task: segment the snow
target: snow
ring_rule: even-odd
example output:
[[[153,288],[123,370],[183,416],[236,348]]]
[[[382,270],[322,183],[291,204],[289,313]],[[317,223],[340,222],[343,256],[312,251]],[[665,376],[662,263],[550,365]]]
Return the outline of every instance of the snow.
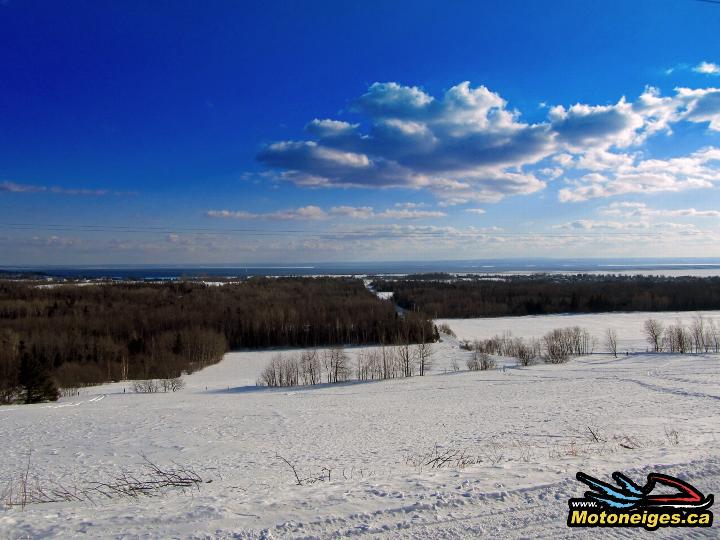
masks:
[[[287,389],[255,388],[259,372],[276,351],[245,351],[228,354],[222,362],[186,378],[187,388],[174,394],[131,394],[121,382],[85,389],[80,396],[40,405],[0,407],[0,487],[26,467],[28,451],[35,474],[69,485],[106,479],[121,469],[137,471],[144,455],[161,465],[176,463],[194,468],[206,482],[194,493],[170,492],[153,499],[52,503],[0,510],[0,538],[74,537],[109,538],[327,538],[351,536],[379,538],[518,538],[584,536],[565,527],[568,498],[582,495],[584,488],[573,478],[578,469],[599,477],[620,470],[639,480],[651,470],[679,475],[706,493],[720,492],[720,383],[720,357],[713,355],[630,354],[616,359],[602,353],[572,360],[567,364],[517,368],[510,359],[500,359],[500,368],[484,372],[450,372],[453,358],[463,367],[469,353],[458,348],[458,341],[447,337],[435,347],[435,367],[429,377]],[[606,324],[615,324],[628,344],[640,344],[642,322],[648,314],[538,317],[507,320],[446,320],[460,337],[475,338],[512,329],[515,335],[541,334],[548,328],[578,324],[600,334]],[[417,465],[417,459],[436,448],[463,450],[478,462],[463,468],[432,469]],[[277,453],[296,465],[302,477],[320,476],[324,467],[331,469],[330,480],[298,486],[289,467],[276,458]],[[698,537],[717,537],[717,529],[691,531]],[[669,528],[653,533],[657,538],[679,536]],[[363,347],[347,349],[353,358]],[[589,427],[603,440],[594,442]],[[630,450],[620,443],[634,441]]]
[[[680,323],[688,326],[696,316],[701,316],[707,322],[713,322],[720,328],[720,311],[698,311],[696,312],[632,312],[589,314],[561,314],[532,316],[465,319],[438,319],[437,324],[447,323],[461,340],[483,339],[509,332],[515,336],[527,338],[539,338],[549,331],[558,328],[577,326],[587,329],[599,344],[598,350],[603,348],[604,334],[607,329],[615,329],[618,339],[618,351],[623,353],[628,352],[647,352],[648,346],[642,333],[644,322],[650,318],[660,321],[665,325]]]

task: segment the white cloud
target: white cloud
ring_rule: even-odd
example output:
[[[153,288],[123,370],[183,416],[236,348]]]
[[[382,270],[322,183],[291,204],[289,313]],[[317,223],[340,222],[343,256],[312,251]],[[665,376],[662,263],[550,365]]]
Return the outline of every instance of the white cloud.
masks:
[[[414,209],[419,208],[423,208],[429,206],[429,205],[425,203],[405,202],[399,202],[394,205],[397,208]]]
[[[555,229],[574,230],[593,230],[597,229],[610,230],[641,229],[646,229],[651,226],[645,222],[630,222],[602,221],[581,219],[554,226]]]
[[[243,220],[260,220],[279,221],[302,220],[322,220],[328,217],[327,213],[319,207],[310,205],[310,206],[301,207],[296,209],[289,209],[266,213],[253,213],[245,211],[213,210],[207,211],[205,215],[212,218],[219,218]]]
[[[631,167],[637,156],[635,155],[620,153],[615,153],[602,149],[592,149],[580,155],[574,164],[574,168],[586,170],[595,171],[617,170],[622,167]]]
[[[712,210],[698,210],[694,208],[686,208],[688,209],[670,210],[659,210],[653,211],[653,215],[658,215],[670,217],[688,217],[715,218],[720,217],[720,211]]]
[[[561,153],[553,156],[553,161],[564,167],[571,167],[574,159],[572,155],[565,153]]]
[[[648,207],[645,203],[635,202],[615,202],[606,207],[599,209],[599,213],[606,215],[612,215],[628,217],[639,217],[643,218],[662,217],[666,217],[709,218],[716,218],[720,217],[720,211],[714,210],[698,210],[694,208],[672,209],[655,209]]]
[[[563,175],[564,170],[560,168],[543,168],[538,171],[539,174],[548,178],[549,179],[556,179]]]
[[[440,211],[408,210],[410,209],[389,209],[375,215],[379,218],[410,219],[438,218],[444,217],[448,214]]]
[[[260,219],[262,214],[257,214],[244,211],[215,210],[214,210],[206,211],[206,217],[231,219],[246,220]]]
[[[337,216],[341,216],[356,219],[368,219],[374,217],[374,212],[372,207],[338,206],[340,207],[334,207],[330,209],[330,214]]]
[[[486,213],[486,212],[484,209],[480,208],[468,208],[464,210],[467,212],[472,213],[478,215],[482,215]]]
[[[335,120],[313,120],[306,128],[317,139],[308,141],[282,141],[267,146],[257,157],[261,162],[280,172],[279,178],[301,185],[320,187],[406,187],[429,190],[444,199],[499,200],[509,195],[534,193],[546,185],[528,171],[520,173],[515,169],[536,162],[552,153],[555,146],[554,137],[546,124],[533,125],[521,122],[517,112],[509,110],[504,99],[484,86],[472,87],[467,81],[454,86],[437,99],[420,89],[390,82],[373,84],[353,105],[352,110],[368,118],[369,132],[361,134],[358,125]]]
[[[619,156],[618,164],[611,168],[597,167],[593,169],[602,172],[592,172],[569,182],[570,187],[559,190],[559,201],[564,202],[576,202],[601,197],[638,193],[677,192],[692,189],[713,187],[720,179],[719,171],[716,162],[720,160],[720,149],[710,147],[696,152],[686,157],[666,159],[640,159],[636,156]]]
[[[560,105],[549,108],[547,121],[534,124],[523,122],[518,111],[509,109],[506,101],[498,94],[483,86],[472,87],[467,81],[452,87],[437,98],[418,87],[391,82],[374,84],[351,105],[351,110],[365,118],[363,124],[330,119],[313,119],[306,127],[313,140],[279,141],[265,147],[257,158],[275,172],[276,178],[307,187],[406,188],[431,191],[443,207],[467,203],[493,203],[514,195],[527,195],[543,190],[548,182],[563,176],[570,185],[559,192],[561,201],[577,201],[635,192],[675,191],[712,186],[718,169],[698,153],[671,159],[643,159],[639,147],[650,137],[660,133],[671,135],[673,126],[680,122],[704,123],[712,130],[720,131],[720,88],[676,89],[674,95],[662,96],[657,88],[647,87],[634,102],[623,97],[611,105],[574,104],[568,107]],[[579,176],[566,174],[570,169],[587,173]]]
[[[641,212],[648,208],[647,207],[646,203],[621,201],[622,202],[614,202],[607,206],[599,209],[598,212],[603,215],[622,216],[641,215]]]
[[[319,137],[338,137],[353,134],[360,124],[351,124],[347,122],[328,119],[313,119],[306,127],[307,131]]]
[[[699,64],[693,68],[693,71],[704,74],[719,75],[720,73],[720,65],[710,62],[703,61]]]
[[[9,193],[47,193],[65,195],[90,196],[98,196],[115,195],[119,196],[134,195],[137,193],[131,192],[126,192],[112,191],[104,189],[65,188],[55,186],[51,187],[37,185],[21,184],[9,181],[2,181],[0,184],[0,193],[4,192]]]
[[[594,106],[578,103],[567,109],[560,105],[550,108],[549,117],[553,128],[561,141],[568,145],[569,149],[580,150],[590,147],[601,147],[605,148],[610,146],[625,147],[635,142],[638,130],[642,128],[644,124],[643,116],[635,111],[632,105],[623,98],[615,105],[601,106]]]
[[[711,130],[716,131],[720,131],[720,88],[693,89],[683,88],[677,89],[678,99],[685,105],[686,109],[683,118],[691,122],[700,123],[708,123]]]
[[[8,181],[0,182],[0,192],[21,193],[32,193],[43,192],[47,191],[47,187],[39,186],[18,184],[13,182]]]
[[[288,221],[293,220],[323,220],[332,217],[340,217],[363,220],[372,218],[385,219],[396,219],[409,220],[446,217],[446,213],[440,211],[420,210],[414,208],[421,204],[407,203],[398,207],[376,212],[372,207],[336,206],[326,211],[319,207],[311,205],[294,209],[288,209],[264,213],[254,213],[246,211],[212,210],[205,212],[206,217],[243,220]]]
[[[368,91],[359,98],[356,106],[361,109],[372,113],[374,117],[402,118],[413,117],[420,113],[433,102],[433,98],[417,87],[407,87],[394,82],[383,83],[375,82],[369,87]]]
[[[438,202],[438,206],[444,208],[465,204],[470,202],[468,199],[460,197],[448,197]]]

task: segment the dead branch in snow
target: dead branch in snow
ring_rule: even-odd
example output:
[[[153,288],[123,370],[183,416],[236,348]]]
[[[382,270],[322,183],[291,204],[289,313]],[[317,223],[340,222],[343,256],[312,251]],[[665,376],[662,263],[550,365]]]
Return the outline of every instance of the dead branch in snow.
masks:
[[[173,467],[161,467],[142,455],[144,470],[139,473],[124,471],[105,481],[92,481],[80,486],[74,485],[66,485],[50,479],[44,479],[33,472],[29,453],[28,460],[25,468],[19,476],[10,480],[0,495],[3,506],[24,508],[30,504],[37,504],[61,502],[80,502],[95,503],[98,498],[107,499],[148,497],[157,496],[170,489],[198,489],[204,481],[193,469],[173,463]]]

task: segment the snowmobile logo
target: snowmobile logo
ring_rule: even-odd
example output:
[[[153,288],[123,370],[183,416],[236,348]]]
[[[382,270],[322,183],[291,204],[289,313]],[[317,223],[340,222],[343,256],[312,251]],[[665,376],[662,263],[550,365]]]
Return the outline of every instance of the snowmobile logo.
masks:
[[[631,479],[619,472],[614,472],[612,476],[618,486],[606,483],[579,471],[576,475],[577,480],[591,488],[583,498],[574,498],[569,500],[569,511],[567,525],[571,527],[643,527],[652,531],[660,527],[712,527],[713,515],[708,509],[714,503],[714,496],[710,494],[706,496],[692,485],[673,476],[657,473],[649,473],[644,487],[634,483]]]

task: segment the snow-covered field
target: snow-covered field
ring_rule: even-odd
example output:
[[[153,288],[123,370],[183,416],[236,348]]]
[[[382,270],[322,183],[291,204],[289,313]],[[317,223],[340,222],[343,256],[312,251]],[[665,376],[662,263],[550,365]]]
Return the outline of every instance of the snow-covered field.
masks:
[[[465,319],[438,319],[437,324],[447,323],[462,341],[487,338],[507,332],[511,332],[515,336],[526,338],[537,338],[554,329],[572,326],[578,326],[588,330],[597,341],[596,350],[604,350],[604,335],[607,329],[615,330],[618,340],[618,351],[623,353],[628,352],[647,352],[648,345],[643,334],[643,324],[647,319],[652,318],[662,322],[665,326],[678,323],[689,326],[695,317],[700,316],[707,322],[712,322],[720,329],[720,311],[699,311],[695,312],[634,312],[587,314],[563,314],[530,316]]]
[[[178,464],[193,467],[206,482],[194,493],[170,492],[152,499],[54,503],[0,510],[0,538],[326,538],[352,536],[379,538],[549,538],[598,536],[599,531],[572,531],[565,526],[568,498],[581,496],[585,489],[573,478],[578,470],[603,477],[618,469],[641,481],[650,470],[679,475],[706,493],[720,493],[720,357],[712,355],[673,355],[635,354],[615,359],[603,354],[571,360],[568,364],[516,368],[510,359],[491,372],[450,372],[453,358],[464,368],[466,354],[453,339],[435,345],[435,364],[432,375],[398,380],[290,389],[262,389],[253,384],[274,352],[229,353],[221,363],[186,378],[187,388],[177,393],[145,395],[123,393],[124,384],[100,385],[51,405],[0,407],[0,487],[24,470],[29,452],[33,474],[68,485],[107,480],[120,470],[140,471],[143,455],[160,465]],[[625,343],[642,347],[640,329],[647,314],[607,315],[445,321],[463,338],[487,337],[510,328],[517,336],[539,335],[551,328],[578,324],[601,334],[606,324],[614,324]],[[463,450],[473,465],[435,469],[417,464],[438,446],[443,450]],[[657,530],[655,537],[718,537],[717,526],[710,530]],[[298,486],[291,470],[276,454],[295,464],[302,478],[323,476],[325,480]],[[629,536],[629,530],[602,530],[602,536]],[[347,349],[352,357],[361,349]]]

